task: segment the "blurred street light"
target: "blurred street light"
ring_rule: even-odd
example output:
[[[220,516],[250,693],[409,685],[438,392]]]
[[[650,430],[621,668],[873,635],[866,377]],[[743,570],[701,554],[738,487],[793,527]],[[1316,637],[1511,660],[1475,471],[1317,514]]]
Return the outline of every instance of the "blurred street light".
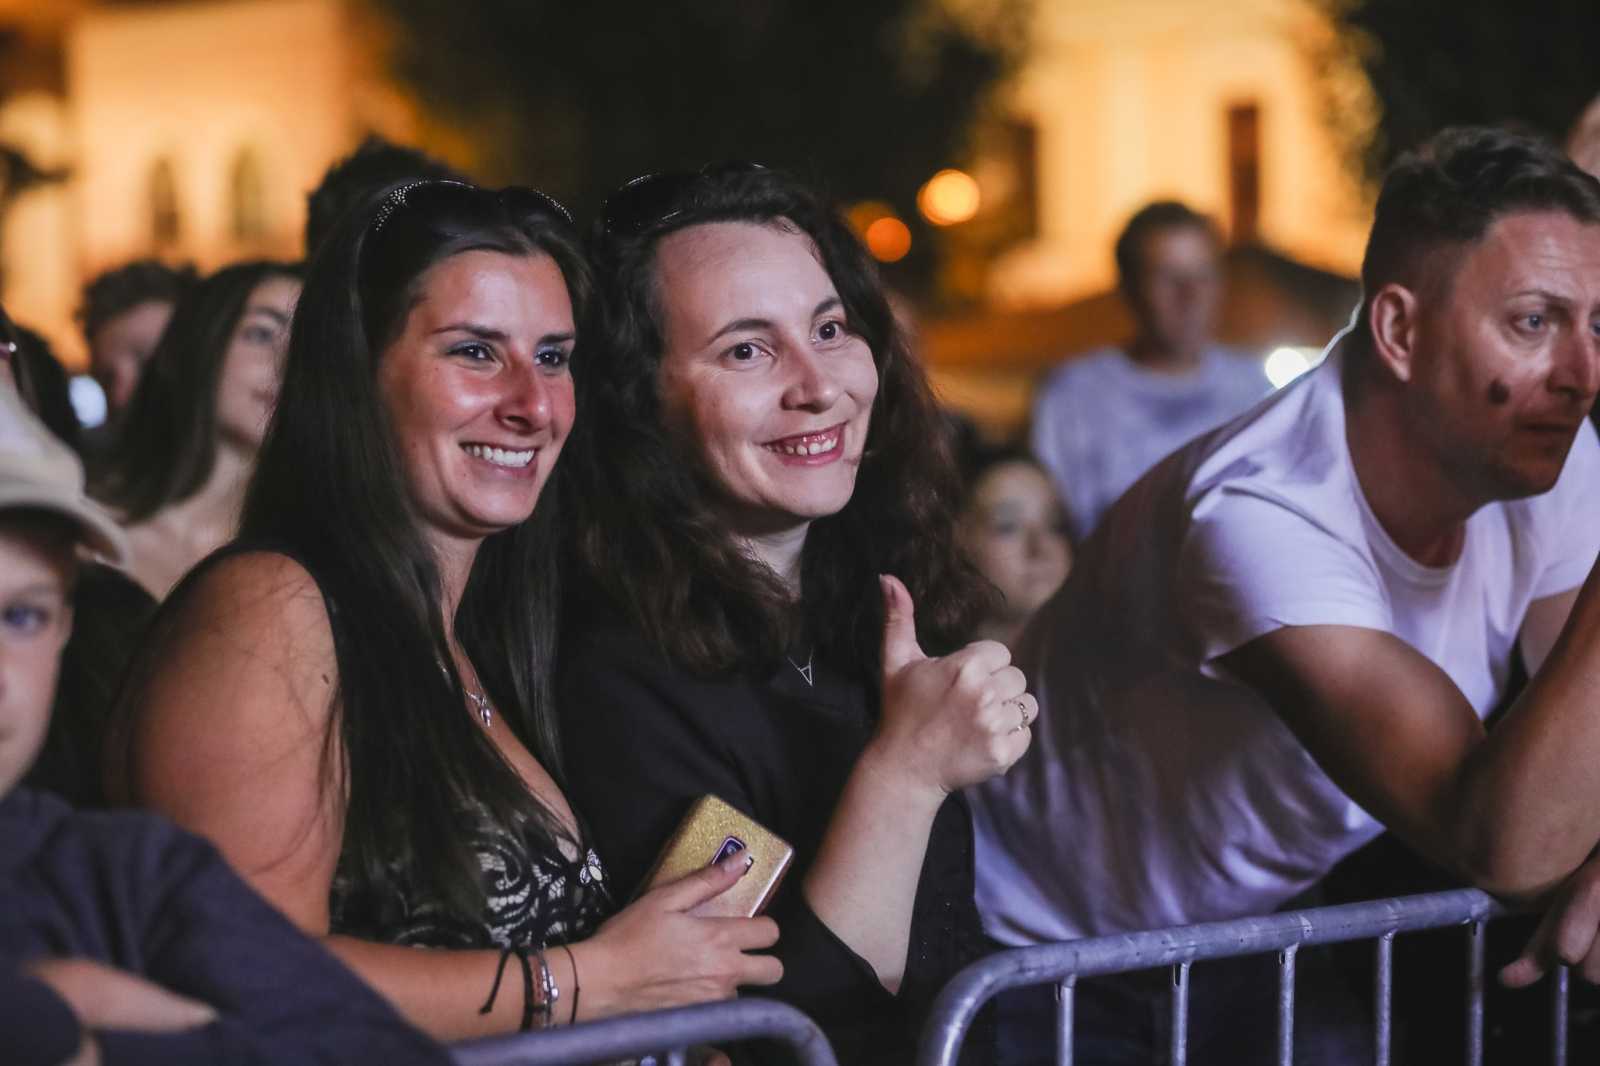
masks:
[[[1281,388],[1312,368],[1317,364],[1320,353],[1318,349],[1283,346],[1272,351],[1265,359],[1263,364],[1265,375],[1275,388]]]
[[[917,196],[918,208],[926,219],[934,225],[947,226],[967,222],[976,215],[981,203],[981,193],[977,181],[963,170],[945,169],[938,172],[923,185]]]
[[[887,263],[895,262],[905,257],[910,251],[912,238],[909,228],[898,217],[887,215],[877,219],[867,226],[864,237],[869,252],[879,261]]]

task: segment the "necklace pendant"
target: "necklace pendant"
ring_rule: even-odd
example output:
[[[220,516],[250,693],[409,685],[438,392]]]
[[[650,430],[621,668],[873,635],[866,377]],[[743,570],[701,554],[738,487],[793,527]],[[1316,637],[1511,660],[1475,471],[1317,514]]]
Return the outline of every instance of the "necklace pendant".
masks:
[[[814,658],[814,651],[803,666],[787,655],[785,657],[789,663],[799,674],[809,687],[814,687],[814,676],[813,672]]]
[[[468,695],[474,706],[486,729],[492,727],[492,707],[486,695],[469,691]]]

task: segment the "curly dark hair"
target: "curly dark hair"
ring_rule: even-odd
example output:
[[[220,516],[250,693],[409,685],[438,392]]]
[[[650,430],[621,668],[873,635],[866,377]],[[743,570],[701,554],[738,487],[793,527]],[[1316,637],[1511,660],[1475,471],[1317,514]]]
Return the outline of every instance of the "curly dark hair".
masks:
[[[987,587],[955,544],[954,523],[961,492],[948,424],[891,311],[876,270],[859,242],[832,208],[800,181],[780,171],[755,167],[726,167],[685,178],[669,201],[655,205],[657,222],[623,227],[602,222],[594,238],[594,257],[604,290],[605,312],[588,355],[572,471],[582,490],[576,494],[579,568],[610,602],[677,664],[700,675],[769,671],[802,632],[810,635],[819,651],[850,669],[877,672],[884,611],[876,574],[897,574],[914,597],[923,645],[935,654],[966,642],[987,600]],[[799,603],[774,572],[741,549],[712,505],[705,477],[663,425],[656,387],[664,348],[656,276],[656,249],[664,235],[695,225],[730,221],[792,226],[810,239],[842,302],[848,327],[868,343],[880,380],[853,496],[839,513],[813,521],[802,552]]]

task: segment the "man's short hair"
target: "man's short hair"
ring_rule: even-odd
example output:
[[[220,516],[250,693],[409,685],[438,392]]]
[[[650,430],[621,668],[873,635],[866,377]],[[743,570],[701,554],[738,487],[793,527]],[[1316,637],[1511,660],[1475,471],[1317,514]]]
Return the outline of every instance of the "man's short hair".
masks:
[[[331,165],[316,188],[309,194],[305,239],[306,259],[310,259],[344,213],[376,191],[408,179],[470,180],[447,164],[415,148],[396,144],[376,135],[369,135],[350,155]]]
[[[77,313],[85,339],[92,342],[94,336],[107,322],[136,307],[149,302],[175,303],[197,280],[196,270],[190,265],[170,266],[154,259],[140,259],[100,274],[89,281],[83,292],[83,301]]]
[[[1160,231],[1179,228],[1193,228],[1201,230],[1216,243],[1220,245],[1220,236],[1213,220],[1178,201],[1165,200],[1152,202],[1139,210],[1129,220],[1116,240],[1114,252],[1121,287],[1126,290],[1131,286],[1141,273],[1143,266],[1143,245],[1149,236]]]
[[[1558,147],[1534,136],[1491,127],[1460,127],[1443,130],[1418,149],[1401,156],[1385,174],[1361,270],[1363,297],[1361,334],[1365,336],[1368,302],[1381,287],[1394,282],[1418,288],[1417,273],[1425,263],[1445,270],[1443,281],[1452,276],[1458,257],[1452,253],[1480,241],[1497,220],[1512,213],[1549,211],[1564,213],[1586,224],[1600,224],[1600,181],[1574,164]]]

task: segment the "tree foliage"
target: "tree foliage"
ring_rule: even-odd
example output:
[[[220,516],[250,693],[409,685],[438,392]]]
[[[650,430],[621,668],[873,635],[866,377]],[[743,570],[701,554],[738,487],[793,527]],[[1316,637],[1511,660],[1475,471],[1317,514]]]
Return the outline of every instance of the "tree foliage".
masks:
[[[1366,73],[1377,107],[1376,121],[1355,131],[1352,148],[1366,177],[1377,179],[1397,153],[1419,144],[1442,127],[1458,124],[1513,124],[1561,141],[1600,89],[1600,66],[1595,57],[1600,40],[1600,0],[1318,0],[1333,18],[1342,52]],[[1335,122],[1350,118],[1336,113]]]
[[[439,116],[464,130],[480,151],[486,179],[528,181],[592,213],[608,190],[643,172],[697,167],[712,160],[749,159],[796,169],[840,200],[886,199],[911,221],[915,191],[935,170],[959,160],[988,90],[1019,58],[1028,0],[965,0],[958,9],[934,0],[378,0],[398,24],[395,70]]]

